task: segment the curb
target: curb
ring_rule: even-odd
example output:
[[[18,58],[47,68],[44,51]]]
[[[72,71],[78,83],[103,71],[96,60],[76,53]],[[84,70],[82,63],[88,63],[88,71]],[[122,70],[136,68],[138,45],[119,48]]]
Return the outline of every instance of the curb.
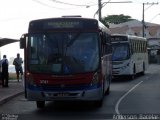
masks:
[[[6,97],[1,99],[0,101],[0,105],[1,105],[7,102],[11,99],[13,99],[13,98],[18,96],[24,93],[24,91],[20,91],[22,92],[15,93],[14,95],[10,95]]]

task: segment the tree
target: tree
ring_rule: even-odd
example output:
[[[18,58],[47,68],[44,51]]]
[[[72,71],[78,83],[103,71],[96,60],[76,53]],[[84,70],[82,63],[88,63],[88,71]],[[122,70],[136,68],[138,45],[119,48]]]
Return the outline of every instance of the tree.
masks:
[[[119,15],[109,15],[106,17],[102,18],[102,23],[107,26],[109,26],[108,23],[118,24],[126,22],[133,20],[130,16],[121,14]]]

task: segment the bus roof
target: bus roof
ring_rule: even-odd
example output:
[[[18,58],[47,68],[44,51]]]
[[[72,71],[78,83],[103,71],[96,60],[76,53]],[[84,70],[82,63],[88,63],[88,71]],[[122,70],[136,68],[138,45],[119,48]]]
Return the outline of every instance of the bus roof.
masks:
[[[40,21],[44,21],[55,20],[58,19],[56,20],[65,19],[63,20],[68,19],[73,19],[86,20],[93,20],[98,21],[98,20],[91,18],[78,17],[72,16],[66,16],[62,17],[48,18],[38,19],[30,21],[31,22]]]
[[[143,37],[133,35],[125,34],[111,34],[111,36],[120,36],[124,37],[122,36],[127,37],[131,39],[140,40],[148,41],[147,40],[145,37]]]
[[[99,29],[103,31],[104,30],[108,32],[110,32],[110,30],[100,22],[98,20],[91,18],[76,17],[72,16],[66,17],[65,15],[65,17],[49,18],[43,19],[39,19],[30,21],[29,26],[29,31],[31,32],[35,30],[40,30],[40,29],[44,30],[55,29]]]

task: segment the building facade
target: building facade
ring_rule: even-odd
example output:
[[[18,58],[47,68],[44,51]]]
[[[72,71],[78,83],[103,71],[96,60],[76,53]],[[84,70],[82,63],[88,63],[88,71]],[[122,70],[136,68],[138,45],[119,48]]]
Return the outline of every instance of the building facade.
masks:
[[[112,34],[116,33],[123,34],[127,34],[139,36],[143,36],[142,27],[142,22],[137,20],[133,20],[131,21],[119,24],[112,24],[108,25],[110,26],[110,29]],[[145,36],[148,40],[148,38],[160,38],[160,25],[158,24],[151,23],[147,22],[145,22],[145,29],[144,34],[145,32]]]
[[[146,37],[148,41],[148,47],[149,59],[150,63],[159,63],[160,65],[160,55],[157,54],[160,49],[160,25],[158,24],[151,23],[147,22],[145,22],[145,26],[144,35]],[[137,20],[133,20],[131,21],[119,24],[110,24],[110,29],[112,34],[117,34],[115,33],[122,34],[127,34],[139,36],[143,36],[142,26],[142,22]]]

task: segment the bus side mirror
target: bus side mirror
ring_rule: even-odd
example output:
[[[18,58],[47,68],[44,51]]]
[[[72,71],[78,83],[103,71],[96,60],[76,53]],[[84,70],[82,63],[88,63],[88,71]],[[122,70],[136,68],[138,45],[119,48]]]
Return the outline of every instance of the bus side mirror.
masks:
[[[26,46],[26,42],[27,34],[23,34],[20,39],[20,49],[24,49]]]

